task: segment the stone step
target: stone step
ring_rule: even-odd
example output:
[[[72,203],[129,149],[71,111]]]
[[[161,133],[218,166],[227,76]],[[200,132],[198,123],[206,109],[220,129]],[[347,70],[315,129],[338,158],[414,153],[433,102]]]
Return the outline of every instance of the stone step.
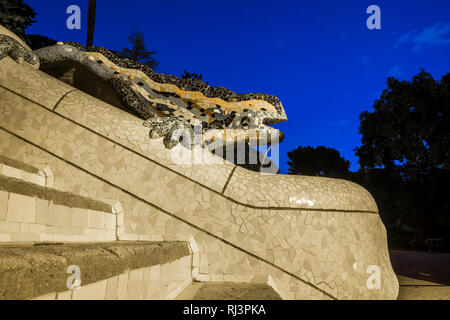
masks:
[[[185,289],[180,295],[175,298],[178,300],[281,300],[280,296],[272,287],[267,284],[261,283],[211,283],[193,282],[190,286]]]
[[[110,241],[117,240],[119,229],[123,224],[123,210],[119,201],[101,201],[46,187],[19,179],[0,175],[0,242],[65,242]]]
[[[192,282],[191,271],[191,255],[188,243],[180,241],[162,242],[122,242],[80,244],[48,245],[36,245],[0,244],[0,299],[63,299],[80,300],[93,299],[97,300],[110,299],[172,299]],[[76,279],[80,279],[79,290],[67,285],[74,285]]]
[[[54,181],[53,174],[50,168],[39,169],[29,164],[19,161],[13,159],[0,154],[0,174],[7,177],[14,178],[42,186],[52,188]]]

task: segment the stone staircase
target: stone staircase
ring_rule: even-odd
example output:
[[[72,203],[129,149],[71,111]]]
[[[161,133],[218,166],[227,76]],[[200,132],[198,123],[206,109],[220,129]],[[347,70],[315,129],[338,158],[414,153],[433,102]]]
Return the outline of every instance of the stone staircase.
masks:
[[[123,210],[119,202],[112,200],[101,201],[52,188],[53,176],[49,167],[31,172],[31,165],[12,160],[3,156],[0,160],[0,242],[77,242],[100,241],[113,241],[117,240],[118,227],[123,223]]]
[[[398,293],[398,282],[390,263],[386,239],[386,230],[379,216],[375,201],[365,189],[349,181],[316,177],[277,175],[262,175],[223,161],[204,149],[188,150],[179,145],[169,150],[163,144],[163,139],[149,139],[149,130],[138,117],[93,97],[25,63],[20,63],[7,56],[0,60],[0,154],[8,158],[1,161],[0,224],[1,259],[9,259],[1,267],[13,272],[15,263],[25,266],[31,275],[44,247],[59,252],[44,256],[65,268],[73,260],[65,260],[75,245],[95,244],[92,252],[107,252],[103,245],[123,246],[130,242],[139,245],[183,242],[189,249],[189,259],[179,255],[174,257],[174,261],[185,259],[179,266],[190,266],[189,280],[171,278],[172,272],[164,259],[147,264],[128,267],[89,281],[81,279],[82,289],[65,290],[65,282],[47,288],[42,282],[29,295],[2,293],[3,297],[16,298],[60,298],[105,297],[116,289],[118,298],[133,297],[152,298],[154,294],[132,284],[146,281],[158,274],[158,282],[168,290],[161,290],[160,299],[174,299],[194,281],[191,287],[196,290],[199,282],[212,283],[197,292],[214,292],[220,282],[227,293],[229,284],[240,284],[231,293],[261,285],[262,293],[269,285],[282,299],[395,299]],[[382,277],[379,291],[367,287],[368,267],[378,267]],[[124,295],[124,279],[133,293]],[[0,282],[9,283],[1,271]],[[113,256],[125,259],[119,250]],[[25,246],[15,253],[12,247]],[[6,32],[0,25],[0,35]],[[61,272],[50,268],[48,272]]]
[[[53,184],[53,174],[49,167],[42,170],[31,165],[0,155],[0,299],[56,299],[60,300],[101,299],[173,299],[192,282],[192,251],[187,241],[152,242],[145,241],[139,242],[119,241],[124,212],[120,202],[112,200],[97,200],[52,188]],[[74,267],[79,271],[78,283],[69,282]]]
[[[135,300],[172,299],[253,299],[257,297],[271,299],[281,298],[270,286],[262,284],[214,284],[208,285],[193,281],[192,275],[194,262],[199,259],[198,248],[194,241],[120,241],[120,229],[123,225],[123,209],[119,201],[111,200],[99,200],[81,196],[53,188],[53,175],[50,168],[39,169],[31,165],[0,155],[0,299],[81,300],[91,299],[100,300],[131,299]]]

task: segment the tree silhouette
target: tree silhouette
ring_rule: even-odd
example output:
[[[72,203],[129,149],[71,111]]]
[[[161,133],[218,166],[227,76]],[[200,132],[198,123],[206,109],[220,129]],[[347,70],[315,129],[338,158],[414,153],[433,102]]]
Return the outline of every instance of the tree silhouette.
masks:
[[[29,43],[29,45],[32,50],[36,50],[47,46],[54,45],[58,42],[57,41],[48,37],[36,34],[27,35],[27,36]]]
[[[183,79],[195,79],[202,80],[202,74],[191,73],[185,70],[184,71],[184,72],[181,77]]]
[[[413,77],[412,81],[400,81],[390,77],[387,82],[387,88],[382,93],[380,99],[375,101],[372,112],[365,111],[360,116],[360,126],[359,130],[362,135],[362,145],[355,149],[361,167],[360,171],[352,175],[351,179],[367,188],[376,200],[380,215],[386,226],[390,244],[402,248],[411,248],[411,241],[424,250],[425,238],[443,238],[448,251],[450,247],[450,203],[448,195],[448,182],[450,178],[449,157],[450,73],[443,76],[440,81],[436,81],[430,74],[422,70],[419,74]]]
[[[288,153],[288,157],[291,161],[288,161],[289,169],[289,174],[330,177],[335,178],[346,178],[349,174],[349,170],[350,162],[341,157],[339,152],[334,149],[321,146],[314,148],[309,146],[305,147],[299,146],[298,148]]]
[[[184,72],[181,76],[182,79],[191,79],[203,81],[202,79],[202,74],[193,73],[187,72],[189,71],[184,70]],[[204,81],[207,85],[209,83]]]
[[[355,150],[362,168],[368,169],[378,167],[383,167],[389,170],[399,170],[406,176],[411,178],[426,174],[431,170],[449,169],[450,151],[449,134],[450,87],[450,72],[442,77],[441,81],[435,81],[431,75],[422,70],[419,74],[413,77],[412,81],[400,81],[390,77],[387,82],[388,88],[384,90],[380,98],[374,102],[374,112],[365,111],[360,116],[360,126],[359,130],[362,135],[362,145]]]
[[[153,55],[156,54],[156,51],[146,51],[146,47],[144,41],[144,36],[143,32],[136,31],[129,36],[129,40],[133,45],[132,49],[124,48],[117,54],[123,58],[129,59],[134,61],[138,61],[147,65],[151,68],[155,68],[159,63],[153,59]]]
[[[36,21],[34,20],[36,13],[31,7],[23,2],[23,0],[0,0],[0,24],[2,25],[26,41],[25,30],[29,26]]]

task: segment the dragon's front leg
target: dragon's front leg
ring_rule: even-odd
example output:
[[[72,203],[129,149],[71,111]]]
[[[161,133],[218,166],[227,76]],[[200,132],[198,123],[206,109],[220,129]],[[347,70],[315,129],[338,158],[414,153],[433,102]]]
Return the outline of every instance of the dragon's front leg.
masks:
[[[10,53],[12,49],[12,42],[11,40],[12,38],[2,35],[0,35],[0,60],[1,60],[7,56],[11,54]]]
[[[33,52],[26,48],[15,39],[11,37],[4,35],[0,35],[0,61],[7,56],[9,56],[18,63],[22,64],[25,62],[31,65],[36,68],[39,68],[39,60]]]

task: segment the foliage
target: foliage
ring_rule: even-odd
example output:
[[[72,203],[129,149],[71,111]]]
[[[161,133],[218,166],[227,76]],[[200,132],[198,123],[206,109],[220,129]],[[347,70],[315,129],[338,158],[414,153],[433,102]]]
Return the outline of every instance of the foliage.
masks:
[[[30,34],[32,35],[27,35],[28,41],[31,49],[34,50],[49,46],[54,45],[58,42],[57,41],[48,37],[36,34]]]
[[[0,0],[0,24],[2,25],[20,37],[25,40],[25,29],[30,26],[32,23],[36,22],[34,19],[37,13],[28,5],[23,2],[23,0]]]
[[[350,162],[341,157],[339,152],[334,149],[321,146],[314,148],[309,146],[305,147],[299,146],[298,148],[288,153],[288,157],[291,161],[288,161],[289,169],[289,174],[319,176],[323,176],[335,178],[343,178],[348,177]]]
[[[153,55],[156,54],[156,51],[146,51],[146,47],[144,41],[144,36],[143,32],[136,31],[128,37],[133,46],[131,49],[123,48],[121,52],[118,53],[119,56],[123,58],[128,59],[135,61],[138,61],[147,65],[151,68],[155,68],[159,63],[155,60],[154,61]]]
[[[190,79],[199,80],[205,82],[206,84],[210,84],[209,83],[202,80],[202,74],[193,73],[187,72],[189,71],[184,70],[184,72],[181,76],[181,79]]]
[[[352,174],[351,179],[367,188],[375,198],[382,218],[387,228],[390,242],[399,245],[401,238],[407,248],[413,240],[423,245],[426,238],[443,238],[448,250],[450,246],[450,203],[448,195],[448,182],[450,178],[449,153],[450,72],[443,76],[440,81],[435,81],[430,74],[422,70],[419,74],[413,77],[412,81],[400,81],[390,77],[387,82],[388,88],[383,91],[380,98],[374,102],[374,112],[364,111],[360,117],[360,132],[362,136],[362,146],[355,149],[361,168],[359,172]]]
[[[202,74],[191,73],[185,70],[184,69],[184,73],[181,76],[182,79],[195,79],[202,80]]]
[[[430,74],[422,70],[419,74],[413,77],[412,81],[402,81],[392,78],[388,79],[386,88],[379,99],[375,101],[372,112],[365,111],[361,114],[359,131],[362,135],[362,145],[355,149],[360,165],[360,170],[356,172],[348,172],[348,162],[341,158],[336,150],[323,147],[314,148],[308,147],[300,147],[288,154],[289,173],[343,178],[354,181],[367,189],[373,196],[377,204],[380,215],[387,229],[388,239],[391,248],[425,249],[425,239],[436,238],[444,238],[444,250],[450,250],[450,200],[448,196],[448,183],[450,179],[449,156],[450,73],[443,76],[440,81],[436,81]]]
[[[362,136],[362,146],[355,149],[362,168],[367,169],[378,167],[384,167],[388,169],[398,169],[405,177],[414,178],[425,175],[431,170],[440,169],[449,170],[449,122],[450,100],[450,73],[442,77],[441,81],[435,81],[430,74],[422,70],[412,81],[400,81],[390,77],[387,82],[388,88],[384,90],[380,98],[374,102],[374,112],[364,111],[360,117],[361,124],[359,129]]]

